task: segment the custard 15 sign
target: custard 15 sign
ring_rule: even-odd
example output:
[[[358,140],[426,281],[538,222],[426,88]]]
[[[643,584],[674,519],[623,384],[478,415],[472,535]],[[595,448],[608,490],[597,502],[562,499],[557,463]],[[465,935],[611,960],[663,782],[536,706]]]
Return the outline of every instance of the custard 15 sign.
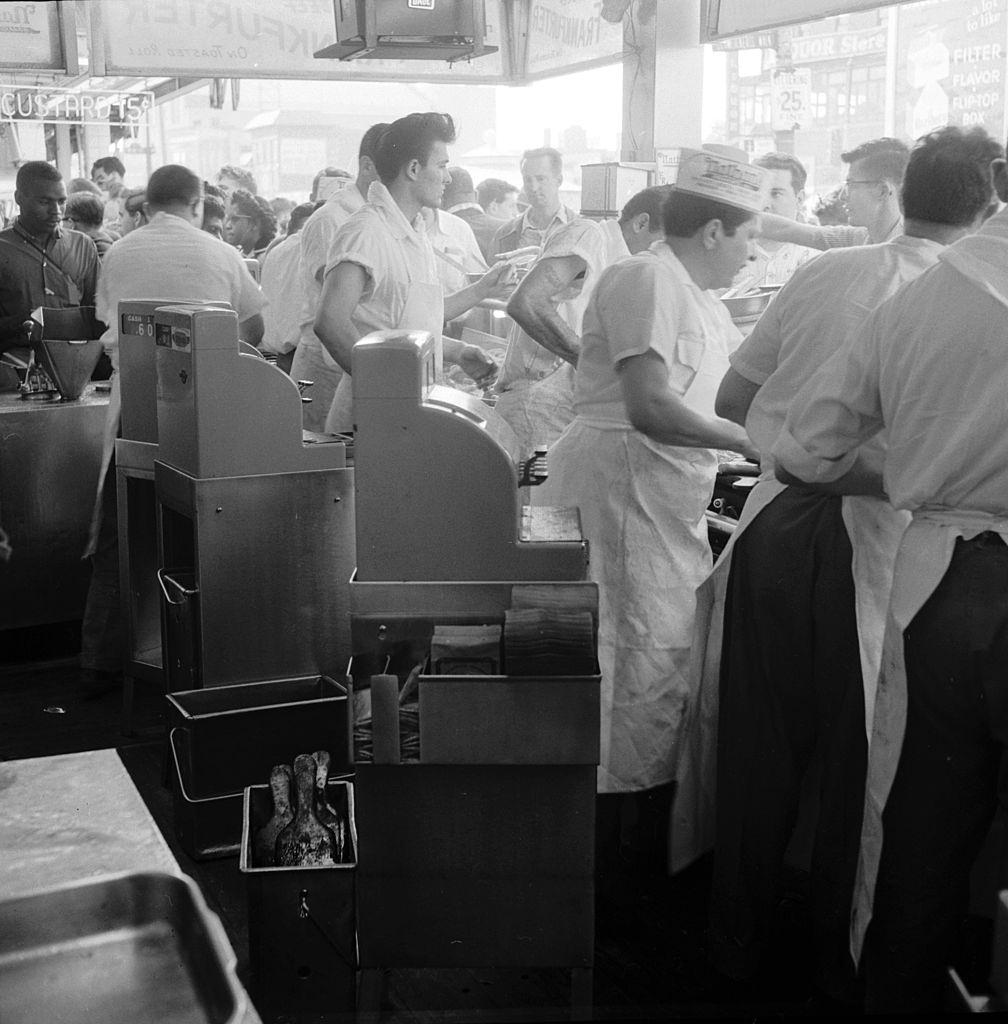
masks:
[[[97,90],[70,91],[52,87],[10,86],[0,86],[0,117],[5,119],[111,125],[128,127],[143,124],[154,101],[153,93]]]

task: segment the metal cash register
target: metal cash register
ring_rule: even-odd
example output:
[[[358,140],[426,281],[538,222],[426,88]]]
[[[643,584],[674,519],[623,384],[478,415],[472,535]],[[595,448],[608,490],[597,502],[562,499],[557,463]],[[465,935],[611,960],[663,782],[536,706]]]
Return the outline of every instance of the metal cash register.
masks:
[[[299,387],[274,365],[241,349],[236,312],[209,306],[161,305],[153,315],[159,449],[154,473],[158,510],[159,563],[164,569],[185,568],[193,587],[173,632],[165,620],[166,673],[170,690],[324,673],[339,678],[346,666],[349,644],[347,582],[354,566],[353,470],[348,467],[344,438],[303,433]]]
[[[577,509],[556,509],[523,505],[515,459],[493,435],[500,432],[491,409],[478,399],[436,382],[436,340],[426,332],[378,331],[356,343],[352,355],[354,401],[357,532],[357,581],[438,580],[500,581],[579,580],[586,576],[588,554]]]
[[[125,636],[123,729],[127,734],[131,731],[133,680],[160,683],[163,677],[162,631],[159,588],[156,575],[159,567],[154,465],[158,456],[157,385],[154,337],[154,313],[162,305],[192,305],[182,300],[152,298],[120,302],[118,309],[118,384],[120,400],[120,435],[115,442],[115,471],[117,486],[117,520],[120,590],[123,597]],[[211,303],[222,309],[231,309],[228,303]]]

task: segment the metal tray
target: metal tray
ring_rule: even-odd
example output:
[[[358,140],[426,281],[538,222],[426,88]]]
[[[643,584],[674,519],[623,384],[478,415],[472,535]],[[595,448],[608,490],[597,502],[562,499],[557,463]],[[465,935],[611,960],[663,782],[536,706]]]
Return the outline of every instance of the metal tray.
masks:
[[[174,769],[171,777],[175,832],[184,851],[194,860],[204,860],[238,855],[242,831],[243,790],[211,797],[193,798],[190,794],[192,776],[189,746],[190,734],[186,729],[173,728],[168,735]]]
[[[351,716],[348,710],[347,686],[322,674],[167,693],[169,728],[181,727],[189,733],[189,773],[186,790],[192,799],[240,793],[248,785],[268,781],[272,765],[291,762],[298,753],[324,749],[331,754],[331,773],[335,776],[352,765]]]
[[[241,1019],[247,999],[235,976],[235,957],[218,918],[210,912],[196,885],[189,878],[162,873],[138,873],[108,876],[0,902],[0,1020],[5,1024],[37,1024],[44,1021],[72,1024],[230,1024]]]

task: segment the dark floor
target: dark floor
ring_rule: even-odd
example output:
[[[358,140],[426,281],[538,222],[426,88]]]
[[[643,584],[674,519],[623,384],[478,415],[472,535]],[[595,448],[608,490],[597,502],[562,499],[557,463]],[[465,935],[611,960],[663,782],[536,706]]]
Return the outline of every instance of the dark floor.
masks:
[[[830,1009],[813,1000],[807,981],[807,925],[800,900],[790,900],[782,910],[772,962],[755,985],[730,986],[712,977],[705,966],[704,927],[710,865],[704,860],[675,877],[649,880],[632,913],[598,915],[596,931],[594,991],[595,1017],[602,1019],[737,1019],[751,1021],[826,1014]],[[179,847],[173,831],[171,794],[163,785],[162,697],[150,687],[137,687],[133,723],[139,735],[124,736],[120,727],[121,695],[115,692],[96,700],[82,700],[77,692],[76,623],[42,630],[0,633],[0,760],[115,747],[183,870],[199,883],[210,905],[221,917],[238,957],[239,975],[255,996],[254,981],[249,975],[246,893],[236,858],[194,863]],[[561,971],[443,970],[386,971],[380,1020],[389,1022],[468,1021],[547,1021],[565,1019],[569,997],[568,975]],[[973,925],[961,970],[971,991],[984,989],[990,924],[978,920]],[[287,1024],[301,1019],[272,1014],[260,1006],[264,1021]],[[335,1014],[324,1020],[347,1020],[346,1015]]]

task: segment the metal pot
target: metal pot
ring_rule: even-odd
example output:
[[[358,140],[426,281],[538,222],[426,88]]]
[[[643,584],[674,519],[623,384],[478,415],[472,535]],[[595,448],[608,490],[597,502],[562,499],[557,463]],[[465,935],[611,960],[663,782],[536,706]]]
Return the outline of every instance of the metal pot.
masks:
[[[765,288],[740,297],[725,298],[721,300],[727,308],[733,320],[753,318],[761,315],[775,293],[777,289]]]

